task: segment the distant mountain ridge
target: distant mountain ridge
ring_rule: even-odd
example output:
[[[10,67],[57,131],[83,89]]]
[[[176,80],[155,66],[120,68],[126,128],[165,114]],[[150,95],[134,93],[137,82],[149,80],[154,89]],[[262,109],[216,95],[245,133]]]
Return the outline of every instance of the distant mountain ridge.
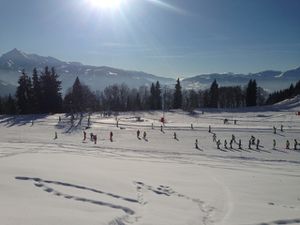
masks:
[[[230,73],[220,74],[216,73],[210,74],[200,75],[189,78],[184,79],[182,82],[185,87],[190,88],[207,88],[216,78],[217,82],[223,86],[240,85],[246,85],[250,79],[256,79],[258,85],[270,91],[279,90],[288,87],[292,83],[297,82],[300,78],[300,67],[295,69],[284,72],[278,71],[269,70],[256,73],[246,74],[248,75],[242,74],[238,74]]]
[[[34,67],[36,67],[38,71],[44,71],[45,66],[54,67],[59,75],[62,82],[63,89],[64,91],[72,85],[76,78],[78,76],[82,82],[89,86],[94,90],[102,90],[109,85],[126,83],[130,88],[146,85],[150,85],[158,80],[163,85],[167,85],[175,83],[174,79],[157,76],[143,72],[123,70],[105,66],[92,66],[86,65],[76,62],[65,62],[52,57],[45,57],[34,54],[28,54],[14,48],[12,51],[4,54],[0,57],[0,79],[2,80],[16,85],[21,72],[24,69],[30,75]]]
[[[14,49],[0,56],[0,80],[7,84],[11,84],[16,86],[20,73],[24,69],[30,76],[34,67],[43,72],[45,66],[54,67],[62,80],[63,91],[66,91],[73,83],[76,77],[78,76],[82,82],[89,86],[94,90],[102,90],[108,85],[125,83],[132,88],[137,88],[143,85],[150,86],[152,82],[159,81],[163,87],[165,85],[173,87],[175,83],[175,79],[158,76],[138,71],[132,71],[103,66],[94,66],[84,65],[78,62],[65,62],[50,56],[46,57],[35,54],[31,54],[25,53],[17,49]],[[218,73],[199,75],[183,79],[182,82],[183,87],[188,89],[195,88],[207,88],[210,86],[214,79],[216,79],[220,86],[242,85],[246,85],[250,79],[257,79],[258,85],[270,91],[286,88],[292,83],[298,81],[300,78],[300,67],[285,72],[269,70],[252,74],[242,74],[226,73],[222,74]],[[5,89],[0,86],[0,95],[2,94],[1,91]]]

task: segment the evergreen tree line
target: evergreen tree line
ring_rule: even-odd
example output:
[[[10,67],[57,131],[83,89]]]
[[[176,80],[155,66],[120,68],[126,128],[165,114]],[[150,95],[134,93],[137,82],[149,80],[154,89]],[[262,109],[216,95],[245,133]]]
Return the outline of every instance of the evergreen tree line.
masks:
[[[40,74],[35,68],[30,78],[23,70],[18,82],[18,86],[15,98],[11,96],[0,98],[0,114],[7,114],[51,113],[65,112],[68,113],[102,111],[120,111],[181,109],[191,111],[196,108],[236,108],[240,107],[260,105],[264,104],[264,93],[262,89],[258,88],[255,80],[250,80],[247,86],[243,88],[240,86],[220,87],[215,79],[208,90],[183,90],[179,79],[177,79],[174,89],[166,86],[162,87],[158,81],[151,84],[150,88],[146,86],[130,89],[126,84],[118,85],[111,85],[107,87],[101,92],[96,93],[90,90],[89,87],[80,82],[79,78],[77,77],[72,87],[69,88],[63,99],[61,92],[61,82],[54,68],[49,69],[47,66]]]
[[[271,94],[269,96],[266,102],[266,104],[271,105],[269,104],[274,104],[284,100],[287,99],[294,97],[300,94],[300,79],[295,85],[291,84],[289,88],[282,90],[274,92]]]
[[[219,86],[216,80],[214,80],[211,85],[209,89],[205,90],[200,90],[197,92],[194,90],[187,90],[183,92],[183,99],[182,108],[189,111],[199,107],[202,108],[234,108],[254,106],[259,105],[263,105],[265,101],[265,97],[266,93],[262,88],[258,87],[255,80],[250,80],[246,87],[244,88],[240,86],[235,86],[219,87]]]
[[[15,98],[10,95],[8,97],[0,98],[0,113],[5,114],[18,114],[41,113],[53,113],[62,112],[62,96],[60,91],[61,89],[61,81],[58,80],[59,77],[54,68],[49,69],[48,67],[45,67],[44,71],[39,74],[35,68],[33,71],[32,76],[28,76],[26,72],[23,70],[18,82]]]

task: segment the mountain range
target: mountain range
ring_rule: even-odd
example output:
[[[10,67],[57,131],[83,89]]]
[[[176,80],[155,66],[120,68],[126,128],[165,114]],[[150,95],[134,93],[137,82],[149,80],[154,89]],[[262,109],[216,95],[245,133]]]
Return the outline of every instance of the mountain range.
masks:
[[[150,86],[152,82],[159,81],[163,87],[165,85],[173,87],[176,81],[175,79],[163,77],[139,71],[132,71],[103,66],[96,66],[84,65],[78,62],[65,62],[53,57],[46,57],[35,54],[29,54],[16,49],[14,49],[0,56],[0,95],[11,93],[13,94],[20,74],[23,69],[30,75],[35,67],[42,72],[45,66],[54,67],[62,80],[62,85],[64,93],[70,86],[71,87],[77,75],[82,82],[89,86],[93,90],[102,90],[109,85],[126,83],[130,88],[137,87],[144,85]],[[200,89],[208,88],[215,78],[220,86],[241,85],[246,85],[250,79],[256,79],[259,86],[271,91],[285,88],[300,79],[300,67],[298,68],[283,72],[270,70],[251,74],[238,74],[230,73],[218,74],[218,73],[199,75],[187,78],[181,80],[183,87],[189,89],[193,88]]]

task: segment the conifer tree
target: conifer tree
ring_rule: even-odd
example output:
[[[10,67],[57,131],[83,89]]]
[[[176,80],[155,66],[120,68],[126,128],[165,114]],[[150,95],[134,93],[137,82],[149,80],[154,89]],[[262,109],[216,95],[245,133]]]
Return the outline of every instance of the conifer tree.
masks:
[[[81,112],[83,109],[85,104],[84,99],[85,101],[83,94],[83,90],[82,86],[78,77],[77,77],[73,85],[72,90],[72,107],[75,113],[76,112]]]
[[[136,95],[134,106],[135,105],[136,110],[141,110],[142,105],[140,95],[138,92]]]
[[[151,84],[150,92],[149,101],[149,105],[151,110],[155,110],[156,107],[155,102],[156,95],[154,83]]]
[[[217,108],[218,107],[219,97],[219,88],[216,80],[214,80],[210,88],[209,96],[210,94],[209,100],[210,98],[209,103],[209,107]]]
[[[1,95],[0,97],[0,115],[3,114],[3,108]]]
[[[30,77],[26,74],[24,70],[23,70],[21,75],[18,81],[19,86],[17,88],[16,95],[18,110],[20,114],[27,114],[32,112],[32,86]]]
[[[174,98],[173,107],[174,109],[178,109],[182,107],[182,93],[181,89],[182,89],[181,87],[179,78],[178,78],[176,83],[175,85]]]
[[[42,94],[41,88],[40,79],[38,75],[37,69],[35,68],[33,69],[32,80],[32,105],[33,109],[32,109],[34,113],[39,113],[41,112],[42,102],[41,96]]]
[[[16,114],[17,112],[16,102],[14,98],[9,94],[9,96],[3,99],[3,113],[6,114]]]
[[[256,106],[257,104],[257,85],[256,80],[253,80],[251,79],[248,84],[246,91],[246,106]]]
[[[62,108],[62,99],[60,89],[61,91],[61,81],[58,80],[59,77],[54,68],[52,68],[50,72],[48,67],[45,67],[45,70],[40,77],[42,94],[42,111],[46,113],[52,112],[50,113],[60,112]]]
[[[162,109],[162,101],[161,92],[160,85],[159,81],[157,81],[155,87],[155,109],[158,110]]]

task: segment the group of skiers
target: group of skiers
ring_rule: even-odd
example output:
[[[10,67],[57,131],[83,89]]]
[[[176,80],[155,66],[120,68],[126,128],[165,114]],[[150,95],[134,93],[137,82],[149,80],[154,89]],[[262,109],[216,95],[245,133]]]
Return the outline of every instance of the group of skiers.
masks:
[[[252,135],[251,136],[248,142],[248,149],[252,149],[252,146],[255,146],[256,150],[260,150],[260,139],[256,138]],[[234,143],[238,145],[238,149],[242,149],[242,142],[240,138],[238,142],[237,142],[234,135],[232,133],[232,137],[229,143],[229,148],[232,149],[233,149],[233,145]],[[221,145],[221,141],[219,138],[217,141],[217,137],[215,133],[213,133],[213,142],[215,142],[217,146],[217,149],[220,149]],[[294,144],[293,149],[296,150],[297,150],[298,145],[300,145],[297,140],[298,139],[294,139]],[[290,146],[290,142],[288,139],[286,142],[286,148],[287,150],[291,149]],[[276,147],[277,143],[275,139],[273,139],[273,150],[276,150]],[[228,143],[226,139],[224,141],[224,148],[227,149],[228,149]],[[277,130],[275,126],[273,126],[273,133],[276,134]],[[212,133],[211,127],[209,124],[208,131],[210,133]],[[198,147],[198,140],[196,139],[195,145],[197,149]],[[282,133],[283,131],[283,125],[281,125],[280,130]]]
[[[223,145],[225,149],[233,149],[233,145],[236,144],[238,147],[238,149],[243,149],[242,146],[242,142],[240,138],[237,143],[236,137],[233,133],[229,142],[225,139]],[[256,138],[252,135],[251,136],[248,142],[248,149],[252,150],[253,145],[254,146],[256,150],[260,150],[260,139]],[[217,137],[216,133],[212,133],[212,129],[210,124],[208,127],[208,132],[213,134],[212,139],[213,137],[213,142],[217,144],[217,149],[221,149],[221,141],[219,138],[217,141]],[[97,144],[97,135],[92,133],[90,133],[90,141],[94,143],[95,144]],[[298,139],[294,139],[294,142],[293,149],[296,150],[298,149],[298,145],[300,145],[297,140]],[[287,150],[291,149],[291,144],[289,140],[287,140],[286,143],[286,148]],[[138,129],[136,133],[137,138],[141,140],[141,131]],[[85,130],[83,130],[83,141],[86,141],[87,137],[87,134]],[[111,130],[109,133],[109,138],[112,143],[113,141],[113,133]],[[147,141],[147,135],[146,131],[143,131],[143,135],[142,138]],[[275,139],[273,139],[273,150],[276,150],[276,147],[277,143]],[[198,139],[196,139],[195,142],[195,149],[199,149],[198,143]],[[175,131],[173,134],[173,139],[178,140],[177,134]],[[277,129],[274,125],[273,128],[273,133],[275,134],[277,133]],[[160,127],[160,131],[164,133],[163,127],[164,129],[163,123]],[[55,131],[54,139],[58,138],[57,132]],[[88,118],[88,126],[90,126],[90,115]],[[280,131],[283,132],[283,125],[280,126]],[[193,131],[194,127],[193,124],[191,123],[191,128]],[[73,114],[70,121],[74,120],[74,115]],[[152,122],[151,124],[151,128],[154,129],[154,126]],[[224,119],[225,124],[229,120]],[[61,118],[59,115],[59,122],[61,122]],[[236,124],[237,120],[234,120],[234,124]],[[117,124],[117,128],[119,124],[117,119]]]
[[[143,133],[143,139],[146,140],[147,140],[147,134],[145,130]],[[141,133],[139,129],[137,131],[137,137],[140,141],[141,137],[140,139],[140,133]]]
[[[276,134],[277,133],[277,129],[274,125],[273,127],[273,133]],[[283,132],[283,125],[280,126],[280,131]]]
[[[224,148],[226,149],[231,148],[229,149],[233,149],[233,144],[234,144],[238,145],[238,149],[242,149],[242,143],[240,138],[238,142],[237,143],[235,135],[233,133],[232,136],[229,142],[229,146],[228,148],[228,143],[226,139],[224,141]],[[217,146],[217,149],[220,149],[221,144],[221,140],[219,138],[217,141],[217,137],[215,133],[213,133],[213,142],[215,142]]]
[[[92,133],[90,133],[90,141],[94,143],[95,144],[97,144],[97,135]],[[87,137],[87,134],[85,130],[83,132],[83,141],[86,141]],[[112,143],[113,141],[113,134],[112,130],[109,134],[110,140]]]

